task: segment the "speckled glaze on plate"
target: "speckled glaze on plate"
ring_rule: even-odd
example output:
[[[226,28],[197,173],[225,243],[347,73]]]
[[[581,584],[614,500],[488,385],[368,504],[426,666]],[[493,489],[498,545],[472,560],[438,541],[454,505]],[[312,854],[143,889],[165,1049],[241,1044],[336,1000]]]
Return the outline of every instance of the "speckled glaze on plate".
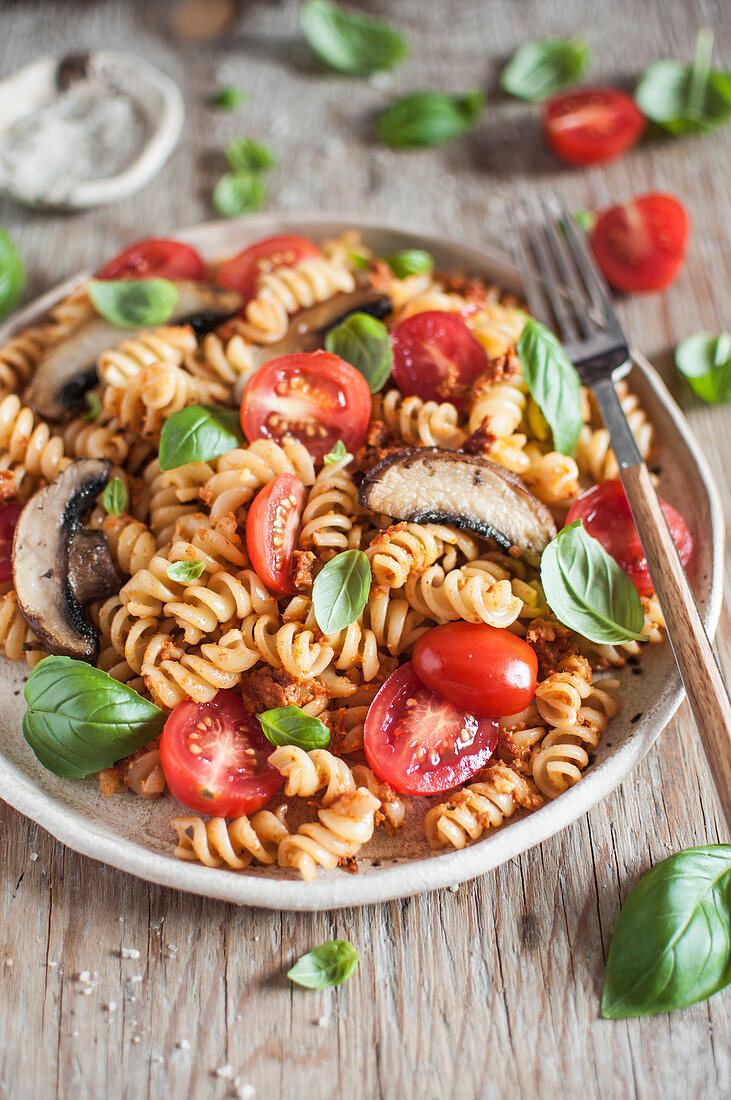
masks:
[[[288,872],[264,868],[237,872],[178,861],[172,854],[174,835],[168,820],[181,809],[169,796],[148,803],[126,793],[103,799],[95,779],[63,780],[42,768],[21,736],[25,668],[0,661],[3,704],[0,714],[0,796],[75,850],[152,882],[236,903],[285,910],[322,910],[384,901],[462,882],[486,872],[543,841],[576,820],[615,788],[645,755],[681,702],[684,691],[668,644],[649,647],[642,660],[643,676],[631,676],[629,668],[620,672],[623,709],[610,724],[590,766],[576,786],[532,814],[518,817],[464,850],[431,852],[422,835],[423,808],[414,799],[408,826],[398,837],[389,838],[379,831],[360,857],[357,877],[342,871],[322,872],[314,882],[302,882]],[[723,547],[722,513],[709,469],[682,414],[649,363],[638,353],[629,383],[638,394],[656,430],[657,447],[652,466],[659,469],[661,494],[682,510],[696,539],[690,579],[709,633],[714,632],[720,615]],[[470,272],[520,292],[519,274],[503,259],[429,235],[355,217],[267,214],[244,219],[213,222],[176,234],[211,259],[237,251],[253,241],[273,234],[290,233],[321,239],[347,228],[358,228],[375,251],[386,254],[405,247],[428,248],[440,270]],[[79,282],[78,278],[35,301],[0,329],[0,340],[40,317],[57,299]]]

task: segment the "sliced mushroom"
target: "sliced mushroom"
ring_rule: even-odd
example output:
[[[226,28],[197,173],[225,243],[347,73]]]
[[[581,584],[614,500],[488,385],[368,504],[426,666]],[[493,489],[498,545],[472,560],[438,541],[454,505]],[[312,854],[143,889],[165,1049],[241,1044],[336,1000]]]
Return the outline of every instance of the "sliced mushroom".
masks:
[[[352,314],[358,312],[366,313],[379,319],[388,315],[394,309],[390,297],[378,291],[368,288],[347,292],[341,292],[329,299],[295,315],[284,337],[275,343],[252,349],[253,368],[257,369],[273,359],[289,354],[300,352],[310,352],[322,348],[327,332]],[[237,381],[232,392],[232,403],[240,404],[250,373]]]
[[[441,523],[472,530],[486,538],[493,538],[506,549],[517,548],[530,558],[538,557],[557,530],[548,509],[532,495],[517,476],[482,456],[435,448],[417,448],[399,452],[384,459],[368,472],[359,489],[359,502],[372,511],[383,513],[400,521]]]
[[[126,339],[135,337],[145,329],[120,329],[100,316],[94,316],[77,328],[64,340],[50,348],[40,362],[27,392],[27,400],[34,409],[47,419],[55,421],[63,419],[82,406],[85,392],[98,381],[96,362],[101,354]],[[178,283],[179,298],[168,324],[189,324],[199,333],[209,330],[240,308],[241,298],[236,292],[227,288],[189,283]]]
[[[89,603],[118,591],[122,582],[113,564],[105,536],[100,532],[87,530],[82,525],[82,517],[109,480],[111,465],[107,460],[83,459],[72,463],[55,479],[32,497],[21,513],[15,532],[13,547],[13,582],[21,612],[48,652],[94,661],[99,651],[99,636],[86,618],[83,608]]]

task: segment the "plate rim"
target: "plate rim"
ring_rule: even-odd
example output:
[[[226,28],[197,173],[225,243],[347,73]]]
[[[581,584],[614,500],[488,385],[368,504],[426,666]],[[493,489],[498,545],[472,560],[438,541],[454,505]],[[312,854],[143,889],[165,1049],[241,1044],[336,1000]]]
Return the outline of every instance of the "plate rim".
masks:
[[[682,702],[685,692],[677,674],[672,688],[654,700],[633,734],[609,757],[559,798],[466,848],[425,858],[393,862],[361,876],[322,877],[310,882],[259,877],[187,862],[183,863],[117,835],[44,792],[0,754],[1,798],[75,851],[156,884],[236,904],[288,911],[323,911],[379,903],[461,883],[485,873],[543,842],[575,821],[615,789],[648,752]],[[268,227],[323,226],[338,223],[353,229],[378,230],[416,237],[424,244],[471,253],[483,264],[502,271],[509,284],[521,285],[520,275],[506,256],[408,225],[393,225],[378,217],[316,212],[281,211],[234,219],[214,219],[174,232],[171,237],[192,242],[214,229],[243,229],[253,239]],[[656,370],[640,352],[633,352],[633,359],[691,453],[708,497],[712,544],[712,565],[709,598],[703,621],[711,636],[716,632],[722,604],[723,554],[725,533],[721,503],[712,472],[687,421]],[[0,326],[0,341],[32,322],[89,275],[81,272],[36,298]],[[489,841],[499,835],[502,843],[497,847]]]

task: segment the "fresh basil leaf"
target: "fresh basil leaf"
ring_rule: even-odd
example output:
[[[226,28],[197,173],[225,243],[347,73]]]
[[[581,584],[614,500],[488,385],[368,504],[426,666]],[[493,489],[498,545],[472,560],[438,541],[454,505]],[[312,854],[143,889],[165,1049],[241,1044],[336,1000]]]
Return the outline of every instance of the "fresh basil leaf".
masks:
[[[348,250],[347,254],[350,261],[358,270],[365,271],[368,269],[369,263],[369,259],[368,257],[353,250]]]
[[[654,866],[645,874],[629,896],[616,921],[609,953],[601,1013],[608,1018],[624,1018],[672,1011],[706,999],[731,983],[731,845],[720,844],[692,848],[675,854]]]
[[[327,726],[319,719],[309,716],[298,706],[292,705],[286,707],[271,709],[256,715],[268,741],[275,746],[293,745],[307,751],[319,748],[326,748],[330,745],[331,735]]]
[[[100,394],[97,390],[90,390],[85,393],[85,403],[86,407],[85,411],[82,415],[82,419],[91,422],[95,420],[101,412],[102,406]]]
[[[413,149],[436,146],[462,135],[474,127],[483,111],[485,102],[483,93],[477,89],[463,96],[454,96],[444,93],[432,91],[417,92],[400,99],[380,114],[377,125],[378,136],[382,142],[394,148]]]
[[[257,173],[236,171],[224,173],[214,188],[212,199],[215,209],[226,218],[261,210],[266,203],[267,195],[266,185]]]
[[[428,252],[418,249],[405,249],[384,258],[396,278],[402,279],[415,274],[429,274],[433,269],[433,259]]]
[[[547,38],[526,42],[518,48],[500,76],[501,87],[509,95],[534,102],[541,102],[567,86],[577,82],[587,69],[591,55],[586,43],[579,39]]]
[[[578,228],[587,233],[592,231],[596,223],[596,214],[592,211],[575,211],[572,216],[574,222]]]
[[[164,424],[161,434],[159,450],[159,463],[162,471],[174,469],[192,462],[207,462],[241,445],[244,441],[238,412],[221,406],[211,405],[191,405],[174,414]]]
[[[232,140],[227,146],[225,152],[226,158],[233,172],[258,173],[263,173],[268,171],[276,165],[276,159],[269,149],[263,145],[250,139],[249,138]]]
[[[551,429],[556,450],[572,456],[583,422],[581,404],[581,385],[579,376],[560,343],[550,330],[532,318],[527,317],[516,350],[522,366],[525,380],[532,395],[539,406]]]
[[[636,102],[648,119],[675,135],[708,133],[724,125],[731,117],[731,73],[711,70],[710,65],[714,34],[706,27],[697,36],[694,59],[691,66],[677,60],[661,60],[650,65],[642,75],[635,92]]]
[[[334,464],[349,456],[348,453],[342,440],[338,440],[328,454],[324,458],[324,464],[328,465]]]
[[[561,623],[590,640],[602,644],[615,644],[632,640],[645,641],[646,637],[641,633],[644,622],[644,612],[635,586],[613,558],[605,551],[600,543],[586,532],[581,521],[577,520],[562,529],[544,550],[540,565],[541,580],[547,602]]]
[[[723,404],[731,401],[731,334],[725,332],[715,335],[701,332],[688,337],[679,344],[675,351],[675,360],[677,368],[685,377],[693,390],[700,399],[711,404]]]
[[[366,554],[362,551],[353,549],[339,553],[325,565],[315,579],[312,590],[313,609],[318,627],[326,635],[336,633],[357,620],[365,607],[371,583],[371,568]]]
[[[393,68],[406,58],[409,52],[407,43],[403,36],[387,22],[344,8],[330,0],[306,0],[300,11],[300,21],[304,35],[313,52],[328,66],[351,75],[366,75]]]
[[[326,350],[340,357],[361,373],[367,382],[371,393],[377,393],[384,385],[391,372],[392,364],[392,352],[390,336],[384,324],[372,316],[364,313],[352,313],[341,324],[329,330],[325,339]]]
[[[6,315],[13,307],[21,296],[25,283],[25,270],[14,243],[4,230],[0,227],[0,317]]]
[[[162,324],[171,317],[178,299],[178,290],[174,283],[161,277],[141,280],[90,280],[87,287],[89,296],[97,312],[112,324],[124,328],[145,328]]]
[[[24,716],[22,726],[25,739],[43,765],[59,776],[80,778],[107,767],[136,751],[161,733],[166,720],[165,713],[125,684],[117,682],[109,674],[82,661],[63,656],[47,656],[33,669],[26,683],[24,693],[28,708]]]
[[[116,516],[121,516],[124,512],[126,508],[128,496],[125,484],[120,477],[114,477],[109,481],[104,490],[102,496],[102,503],[105,510],[109,515]]]
[[[167,569],[167,575],[171,580],[185,584],[187,584],[200,578],[205,568],[205,561],[198,559],[193,560],[182,560],[170,564]]]
[[[248,98],[248,93],[241,89],[230,85],[222,87],[215,93],[211,97],[210,104],[217,109],[231,111],[238,109]]]
[[[335,940],[325,942],[300,958],[288,972],[287,977],[293,982],[306,988],[320,990],[337,986],[349,978],[357,966],[360,957],[358,951],[346,940]]]

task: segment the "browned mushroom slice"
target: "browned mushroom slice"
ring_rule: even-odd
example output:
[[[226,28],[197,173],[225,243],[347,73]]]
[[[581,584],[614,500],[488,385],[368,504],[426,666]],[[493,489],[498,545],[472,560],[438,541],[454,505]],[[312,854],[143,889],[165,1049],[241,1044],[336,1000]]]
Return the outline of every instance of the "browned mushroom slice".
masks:
[[[46,418],[54,421],[61,420],[82,406],[85,392],[98,381],[96,363],[103,352],[118,345],[122,341],[139,335],[145,329],[120,329],[100,316],[94,316],[82,324],[59,343],[51,347],[41,360],[27,392],[27,400],[36,411]],[[241,304],[241,298],[236,292],[227,288],[187,283],[178,283],[179,297],[168,324],[191,324],[197,332],[206,331],[237,311]]]
[[[85,605],[119,590],[121,580],[114,567],[104,534],[83,528],[81,519],[109,480],[111,465],[107,460],[83,459],[72,463],[55,479],[32,497],[21,513],[15,532],[13,548],[13,582],[22,614],[48,652],[94,661],[99,649],[99,636],[87,620],[83,609]]]
[[[371,510],[400,520],[423,523],[434,522],[472,530],[486,538],[491,537],[506,549],[517,548],[530,557],[537,558],[557,531],[547,508],[532,495],[518,477],[486,458],[438,448],[417,448],[399,452],[384,459],[368,472],[359,489],[359,502]]]

